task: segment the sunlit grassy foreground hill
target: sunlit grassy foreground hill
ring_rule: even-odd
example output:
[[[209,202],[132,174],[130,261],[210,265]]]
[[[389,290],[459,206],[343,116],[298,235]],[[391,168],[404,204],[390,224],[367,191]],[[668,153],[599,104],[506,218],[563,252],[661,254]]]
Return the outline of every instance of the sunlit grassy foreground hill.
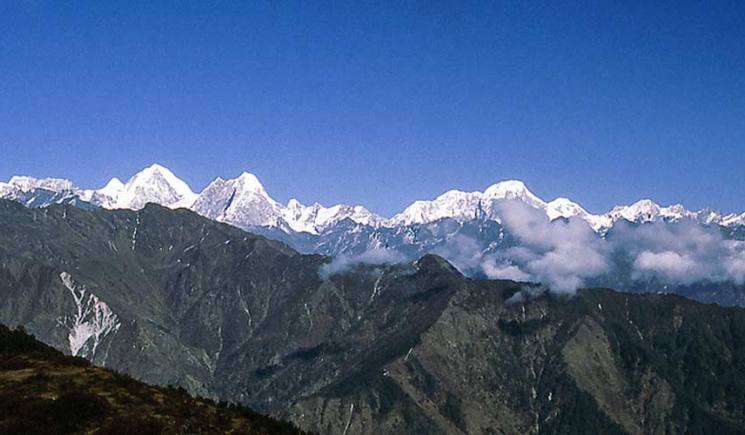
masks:
[[[126,434],[226,433],[241,434],[297,434],[302,433],[289,424],[256,413],[247,408],[194,398],[181,388],[158,387],[146,384],[110,370],[93,366],[84,358],[67,356],[39,342],[21,330],[11,330],[0,324],[0,434],[43,434],[47,435],[75,433]]]

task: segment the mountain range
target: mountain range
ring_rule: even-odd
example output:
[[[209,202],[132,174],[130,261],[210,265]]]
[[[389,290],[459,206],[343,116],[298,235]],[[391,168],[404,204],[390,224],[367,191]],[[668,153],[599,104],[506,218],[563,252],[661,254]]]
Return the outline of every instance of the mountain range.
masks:
[[[254,175],[245,172],[235,179],[216,179],[198,194],[169,170],[159,165],[152,165],[130,178],[126,183],[113,179],[103,188],[96,190],[79,188],[69,180],[15,176],[7,183],[0,183],[0,197],[18,202],[30,208],[44,208],[54,204],[68,204],[80,209],[117,209],[142,210],[149,202],[173,209],[188,209],[214,221],[226,223],[285,243],[300,252],[335,256],[340,264],[413,261],[430,252],[444,257],[469,277],[541,282],[560,292],[572,292],[580,287],[601,286],[632,292],[660,292],[681,294],[704,302],[745,306],[745,214],[722,214],[711,210],[689,211],[679,204],[663,207],[647,199],[628,206],[618,206],[602,215],[592,214],[568,199],[560,198],[547,202],[534,195],[521,181],[498,182],[481,192],[449,191],[434,199],[416,201],[390,219],[378,216],[362,206],[338,205],[327,207],[317,204],[307,206],[293,199],[285,205],[273,199]]]
[[[125,183],[114,177],[101,189],[84,189],[65,179],[45,178],[39,179],[26,176],[14,176],[6,183],[0,183],[0,198],[21,200],[31,205],[43,190],[57,195],[37,204],[60,203],[74,198],[108,209],[139,209],[149,202],[172,208],[188,208],[206,217],[243,228],[260,227],[278,228],[287,232],[323,233],[345,219],[374,228],[389,228],[415,224],[426,224],[447,218],[459,221],[468,221],[479,218],[500,221],[499,214],[494,205],[497,200],[517,200],[545,212],[549,219],[570,218],[581,218],[596,232],[604,234],[620,220],[636,223],[689,220],[706,224],[717,224],[727,227],[745,225],[745,214],[723,214],[710,209],[691,211],[680,204],[662,206],[646,198],[630,205],[618,206],[603,214],[591,214],[580,205],[566,198],[559,198],[546,202],[532,193],[523,182],[515,180],[502,181],[488,187],[482,192],[467,192],[451,190],[431,200],[417,200],[393,217],[386,218],[371,212],[361,205],[337,205],[326,207],[317,203],[307,206],[294,199],[283,205],[272,198],[255,175],[245,172],[233,179],[217,178],[199,193],[195,193],[185,182],[161,165],[154,164],[133,176]]]
[[[0,200],[0,324],[22,326],[46,343],[71,354],[151,383],[182,386],[193,394],[237,402],[292,422],[306,430],[327,434],[594,433],[706,433],[715,427],[718,433],[744,433],[745,418],[745,310],[702,304],[673,295],[637,295],[602,289],[584,289],[572,295],[554,293],[539,285],[503,280],[469,279],[441,257],[428,254],[414,261],[339,265],[339,258],[301,254],[286,245],[201,216],[186,209],[173,210],[150,203],[138,210],[85,209],[64,203],[31,209],[12,201]]]

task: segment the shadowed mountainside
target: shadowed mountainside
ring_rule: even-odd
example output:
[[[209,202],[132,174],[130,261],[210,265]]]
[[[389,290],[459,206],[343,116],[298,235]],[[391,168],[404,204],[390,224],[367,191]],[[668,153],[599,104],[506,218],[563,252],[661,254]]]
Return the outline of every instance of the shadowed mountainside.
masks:
[[[715,426],[719,433],[745,433],[745,317],[744,310],[701,304],[676,296],[623,294],[601,289],[583,290],[573,297],[550,295],[533,286],[509,281],[481,281],[466,278],[440,257],[429,255],[409,264],[379,266],[351,265],[330,277],[318,271],[332,259],[317,255],[301,255],[283,244],[202,218],[186,210],[171,210],[150,204],[140,211],[83,210],[67,205],[31,210],[11,201],[0,201],[0,323],[23,326],[49,344],[152,383],[180,385],[194,393],[236,401],[321,433],[705,433]]]

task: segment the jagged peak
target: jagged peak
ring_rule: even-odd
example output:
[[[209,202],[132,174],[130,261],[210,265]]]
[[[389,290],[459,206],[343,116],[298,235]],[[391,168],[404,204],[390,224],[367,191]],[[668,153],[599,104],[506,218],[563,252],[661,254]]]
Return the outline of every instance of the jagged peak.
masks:
[[[721,224],[724,226],[745,225],[745,213],[739,214],[733,213],[728,214],[728,215],[721,217]]]
[[[677,203],[664,207],[650,199],[643,199],[628,206],[616,206],[607,214],[615,219],[622,218],[634,222],[640,221],[644,222],[656,220],[658,218],[662,218],[666,220],[678,220],[686,218],[695,218],[699,215],[688,210],[681,204]]]
[[[114,177],[102,188],[98,190],[98,193],[108,196],[112,197],[116,195],[120,192],[125,188],[125,184],[120,180],[118,178]]]
[[[38,188],[54,191],[56,192],[66,190],[74,190],[78,188],[70,180],[57,178],[38,178],[27,176],[14,176],[9,180],[8,184],[23,191],[29,191]]]
[[[655,202],[650,199],[642,199],[630,205],[618,206],[613,207],[609,213],[609,214],[614,215],[620,215],[624,217],[635,215],[640,213],[651,212],[658,213],[661,207]]]
[[[178,178],[169,169],[161,165],[157,164],[153,164],[149,166],[144,168],[130,177],[126,183],[126,185],[130,185],[138,181],[148,180],[156,176],[161,176],[165,178]]]
[[[243,171],[238,177],[233,180],[229,180],[241,185],[242,190],[247,191],[259,193],[266,193],[264,187],[257,177],[254,174]]]
[[[132,176],[116,196],[115,208],[129,208],[138,209],[143,207],[148,202],[155,202],[168,207],[187,207],[191,205],[197,196],[191,189],[186,182],[175,176],[171,170],[159,164],[155,163]]]
[[[133,176],[125,183],[114,177],[102,188],[95,190],[81,190],[69,180],[57,178],[36,178],[28,176],[14,176],[6,183],[0,183],[0,196],[5,198],[18,197],[38,189],[56,192],[67,192],[105,208],[141,208],[148,202],[155,202],[168,207],[187,207],[210,216],[220,216],[226,209],[224,203],[228,202],[242,206],[242,212],[230,217],[230,222],[241,226],[243,217],[252,223],[286,221],[290,228],[302,231],[320,231],[348,217],[359,224],[388,227],[432,222],[445,218],[453,218],[460,221],[483,218],[499,221],[499,208],[494,206],[500,199],[516,200],[546,212],[550,219],[576,217],[585,220],[599,233],[604,232],[620,219],[635,222],[674,221],[688,219],[703,223],[730,226],[745,224],[745,214],[723,214],[715,210],[705,209],[695,212],[689,210],[679,203],[663,206],[648,198],[637,201],[632,204],[616,206],[606,213],[597,215],[589,213],[579,204],[566,197],[558,197],[547,203],[531,192],[523,181],[512,179],[501,181],[491,185],[482,192],[477,191],[449,190],[432,199],[413,201],[401,212],[389,219],[384,219],[360,205],[337,205],[326,207],[316,202],[307,206],[294,198],[282,205],[271,198],[256,175],[244,171],[235,178],[226,180],[218,177],[198,196],[168,168],[158,163],[153,163]],[[210,200],[213,195],[222,195],[230,199]],[[261,219],[252,219],[252,215],[260,215]]]

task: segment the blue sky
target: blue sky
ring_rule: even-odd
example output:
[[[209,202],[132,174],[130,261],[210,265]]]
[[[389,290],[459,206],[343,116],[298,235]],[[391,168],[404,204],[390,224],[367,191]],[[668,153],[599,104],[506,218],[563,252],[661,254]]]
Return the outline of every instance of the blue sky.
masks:
[[[480,190],[501,179],[520,178],[540,197],[568,196],[595,213],[648,196],[662,203],[681,202],[692,208],[711,206],[728,211],[745,210],[745,2],[514,2],[397,2],[61,1],[0,1],[0,180],[15,174],[66,177],[85,187],[102,186],[111,175],[126,178],[154,161],[169,167],[198,191],[216,176],[233,177],[245,169],[258,175],[274,198],[284,201],[294,196],[305,202],[358,202],[389,216],[415,199],[432,197],[449,189]]]

